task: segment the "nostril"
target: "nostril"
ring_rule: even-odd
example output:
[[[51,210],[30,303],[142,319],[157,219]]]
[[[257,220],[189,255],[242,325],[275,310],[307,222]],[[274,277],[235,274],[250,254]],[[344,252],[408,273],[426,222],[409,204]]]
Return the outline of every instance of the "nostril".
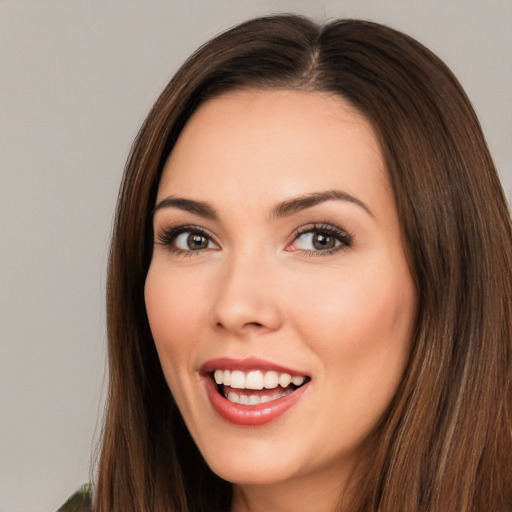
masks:
[[[254,328],[260,329],[265,327],[262,323],[256,322],[248,322],[242,325],[242,329],[245,328],[249,327],[249,328],[253,327]],[[220,321],[216,323],[216,326],[219,328],[224,328],[227,326],[224,326],[222,322],[220,322]]]

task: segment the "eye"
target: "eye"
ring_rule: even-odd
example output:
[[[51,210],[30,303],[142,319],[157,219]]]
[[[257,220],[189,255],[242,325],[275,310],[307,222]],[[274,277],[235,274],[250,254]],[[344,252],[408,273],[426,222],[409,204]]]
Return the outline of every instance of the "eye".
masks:
[[[211,246],[211,241],[205,236],[203,234],[191,232],[184,232],[176,237],[174,243],[176,248],[180,250],[198,250],[205,249]]]
[[[311,232],[303,234],[297,238],[295,245],[297,249],[308,250],[321,250],[332,249],[335,247],[340,245],[340,241],[333,236],[318,232]]]
[[[189,226],[181,226],[179,227],[166,229],[162,234],[158,235],[158,239],[157,243],[168,247],[172,251],[176,253],[195,252],[212,249],[217,249],[218,247],[207,233],[202,228]]]
[[[294,240],[287,249],[291,251],[300,251],[308,253],[318,253],[329,254],[338,250],[349,248],[352,244],[352,235],[334,225],[324,224],[320,226],[307,227],[297,230]]]

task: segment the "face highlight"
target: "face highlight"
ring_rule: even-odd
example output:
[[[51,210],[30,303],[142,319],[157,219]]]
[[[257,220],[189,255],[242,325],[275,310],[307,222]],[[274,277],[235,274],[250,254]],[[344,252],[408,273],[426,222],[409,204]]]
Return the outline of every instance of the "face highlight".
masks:
[[[146,280],[145,297],[149,321],[166,380],[191,434],[208,464],[219,476],[235,484],[235,490],[249,497],[255,489],[302,488],[317,481],[330,490],[322,494],[331,503],[356,461],[359,448],[386,411],[398,387],[408,358],[416,311],[416,292],[406,259],[394,198],[375,133],[366,119],[343,100],[322,93],[277,90],[232,92],[204,102],[189,120],[167,162],[159,186],[154,217],[154,252]]]

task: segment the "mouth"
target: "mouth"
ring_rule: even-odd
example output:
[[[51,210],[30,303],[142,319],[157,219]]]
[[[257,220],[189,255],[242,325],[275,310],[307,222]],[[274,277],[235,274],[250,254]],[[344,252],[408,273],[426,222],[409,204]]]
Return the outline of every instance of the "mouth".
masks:
[[[218,392],[226,399],[233,403],[252,406],[266,403],[274,401],[289,395],[308,382],[310,378],[303,375],[292,375],[284,372],[255,370],[245,372],[240,370],[216,369],[209,375],[216,383]]]
[[[208,362],[203,367],[201,371],[209,400],[214,410],[223,418],[229,422],[237,425],[250,426],[256,426],[265,424],[278,418],[298,402],[304,394],[311,379],[308,375],[303,374],[256,359],[248,359],[239,361],[223,358]]]

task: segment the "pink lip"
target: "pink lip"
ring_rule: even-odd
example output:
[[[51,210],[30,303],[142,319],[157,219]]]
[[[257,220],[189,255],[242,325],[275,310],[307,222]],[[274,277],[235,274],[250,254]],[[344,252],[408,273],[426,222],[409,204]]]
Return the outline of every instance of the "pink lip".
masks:
[[[228,358],[217,358],[207,362],[200,368],[207,395],[214,410],[223,418],[233,424],[245,426],[261,426],[279,418],[299,401],[309,387],[309,381],[285,397],[261,404],[255,405],[245,405],[234,403],[228,400],[218,392],[218,388],[211,375],[215,369],[222,369],[246,371],[257,369],[265,371],[275,371],[292,375],[306,375],[295,370],[255,358],[251,358],[240,360],[235,360]]]
[[[200,370],[202,374],[209,373],[217,369],[226,369],[231,371],[238,370],[246,372],[251,370],[274,371],[281,373],[287,373],[293,376],[308,376],[307,374],[281,365],[278,365],[262,359],[252,357],[243,359],[234,359],[226,357],[211,359],[202,365]]]

